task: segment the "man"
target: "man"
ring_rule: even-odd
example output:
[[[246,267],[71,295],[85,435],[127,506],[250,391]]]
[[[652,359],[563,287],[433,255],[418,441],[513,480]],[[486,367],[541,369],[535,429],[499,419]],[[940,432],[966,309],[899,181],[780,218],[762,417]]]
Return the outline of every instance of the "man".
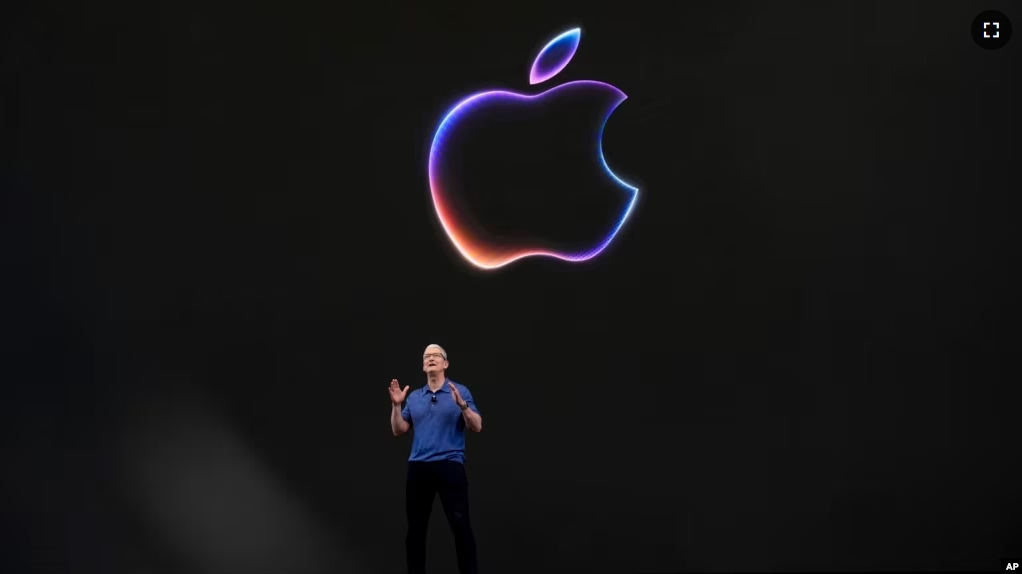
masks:
[[[425,350],[422,358],[427,380],[425,386],[409,394],[409,386],[401,389],[397,380],[392,380],[389,389],[392,404],[391,423],[393,435],[399,436],[414,428],[406,485],[406,510],[408,525],[406,540],[406,556],[409,574],[425,573],[427,528],[434,498],[438,493],[455,541],[460,574],[477,574],[476,547],[469,516],[467,476],[465,470],[465,429],[481,433],[482,420],[468,388],[447,378],[445,373],[449,366],[446,350],[432,343]]]

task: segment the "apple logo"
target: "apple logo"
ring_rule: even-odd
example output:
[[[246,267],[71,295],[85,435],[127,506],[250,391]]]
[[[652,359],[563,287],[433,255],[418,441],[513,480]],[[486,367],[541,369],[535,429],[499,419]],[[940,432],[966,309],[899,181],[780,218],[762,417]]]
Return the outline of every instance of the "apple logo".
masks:
[[[479,269],[494,270],[526,257],[550,257],[569,262],[580,262],[594,258],[608,247],[631,214],[638,195],[638,188],[623,181],[610,170],[603,156],[602,141],[604,128],[611,114],[628,97],[617,88],[601,81],[580,80],[557,85],[538,94],[530,95],[506,91],[486,91],[474,94],[462,100],[449,111],[440,123],[433,137],[429,155],[428,174],[433,205],[443,230],[463,258]],[[465,186],[462,170],[449,143],[459,132],[474,129],[512,111],[541,107],[554,100],[571,109],[585,109],[577,103],[594,100],[600,104],[591,110],[600,117],[590,123],[591,113],[587,110],[586,146],[585,154],[591,161],[593,176],[606,185],[609,177],[614,195],[621,200],[613,211],[615,216],[609,224],[600,223],[600,236],[584,238],[577,242],[578,248],[562,250],[545,247],[539,237],[520,238],[514,241],[496,239],[477,223],[471,209],[458,199],[459,194],[487,194],[487,189],[459,189]],[[581,28],[575,28],[558,35],[541,49],[532,66],[529,78],[531,85],[540,84],[555,76],[568,65],[580,44]]]

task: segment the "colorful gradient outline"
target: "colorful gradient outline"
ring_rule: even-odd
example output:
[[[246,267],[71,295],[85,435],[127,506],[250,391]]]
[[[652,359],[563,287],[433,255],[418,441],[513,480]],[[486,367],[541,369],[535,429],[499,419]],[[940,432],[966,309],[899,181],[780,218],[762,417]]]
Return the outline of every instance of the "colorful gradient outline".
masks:
[[[530,71],[530,84],[535,85],[543,82],[556,75],[566,67],[576,52],[580,42],[581,28],[575,28],[559,35],[544,46],[536,58]],[[562,45],[568,45],[568,51],[562,59],[553,61],[550,65],[545,65],[545,57],[552,51],[556,50]]]
[[[604,156],[602,142],[605,126],[613,112],[627,97],[621,90],[607,83],[590,80],[580,80],[559,85],[534,96],[506,91],[488,91],[470,95],[454,106],[445,116],[436,130],[431,147],[428,162],[428,173],[433,203],[443,229],[463,258],[475,267],[485,270],[493,270],[527,257],[548,257],[570,262],[581,262],[594,258],[606,249],[621,229],[632,212],[638,197],[638,188],[627,183],[617,176],[608,166]],[[533,101],[557,90],[580,85],[598,86],[608,88],[617,94],[618,98],[606,111],[597,134],[597,152],[600,165],[608,176],[631,195],[628,204],[605,238],[589,249],[573,253],[536,249],[508,248],[473,239],[467,229],[459,229],[454,226],[451,206],[444,201],[442,184],[437,166],[447,131],[477,106],[497,98],[506,98]],[[545,46],[544,51],[565,35],[575,31],[573,30],[559,36]],[[548,79],[561,70],[562,67],[545,79]]]

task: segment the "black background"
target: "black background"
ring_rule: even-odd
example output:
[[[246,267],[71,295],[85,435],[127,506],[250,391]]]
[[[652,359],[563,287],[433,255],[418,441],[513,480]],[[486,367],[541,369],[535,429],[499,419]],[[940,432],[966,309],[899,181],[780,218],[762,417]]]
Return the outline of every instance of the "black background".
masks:
[[[1008,437],[1011,407],[995,395],[1013,340],[1006,327],[1017,203],[1018,43],[993,52],[977,48],[968,31],[975,14],[993,8],[1014,16],[1008,2],[404,3],[5,4],[2,15],[3,249],[3,543],[9,572],[397,572],[403,568],[403,482],[409,439],[390,436],[385,388],[391,378],[421,385],[420,355],[427,342],[442,343],[451,354],[451,378],[470,386],[485,417],[485,433],[468,437],[473,514],[483,572],[987,569],[1002,555],[1018,555],[1018,528],[1003,511],[1019,501],[1001,490],[1017,457]],[[430,207],[425,165],[433,129],[452,103],[477,89],[527,90],[528,67],[545,40],[575,24],[584,27],[579,52],[555,81],[599,78],[629,94],[606,128],[605,155],[644,190],[636,216],[608,252],[587,265],[528,259],[490,274],[473,271],[443,237]],[[430,538],[433,571],[454,571],[453,543],[437,510]]]

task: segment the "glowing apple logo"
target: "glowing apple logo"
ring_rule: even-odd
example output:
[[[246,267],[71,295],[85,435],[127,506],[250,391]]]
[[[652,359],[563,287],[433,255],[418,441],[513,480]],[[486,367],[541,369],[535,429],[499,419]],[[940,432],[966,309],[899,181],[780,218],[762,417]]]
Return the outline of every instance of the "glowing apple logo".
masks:
[[[631,213],[638,195],[638,189],[624,182],[611,171],[603,157],[602,142],[604,127],[611,114],[628,97],[614,86],[599,81],[583,80],[561,84],[533,96],[506,91],[486,91],[469,96],[456,105],[441,121],[432,141],[428,166],[428,172],[433,203],[443,229],[461,255],[474,266],[487,270],[499,268],[519,259],[534,256],[551,257],[570,262],[584,261],[595,257],[604,251],[618,233]],[[573,99],[599,97],[603,116],[594,126],[596,162],[612,180],[616,189],[620,189],[627,195],[623,210],[600,237],[587,242],[586,248],[563,252],[523,244],[511,245],[494,240],[470,225],[471,215],[452,195],[452,189],[458,186],[459,178],[445,156],[449,149],[446,143],[459,129],[482,120],[481,110],[488,109],[530,106],[555,98]],[[574,55],[580,42],[581,30],[577,28],[560,34],[546,45],[537,56],[530,71],[530,84],[538,84],[548,80],[563,70]],[[487,189],[472,189],[470,193],[486,193]]]

